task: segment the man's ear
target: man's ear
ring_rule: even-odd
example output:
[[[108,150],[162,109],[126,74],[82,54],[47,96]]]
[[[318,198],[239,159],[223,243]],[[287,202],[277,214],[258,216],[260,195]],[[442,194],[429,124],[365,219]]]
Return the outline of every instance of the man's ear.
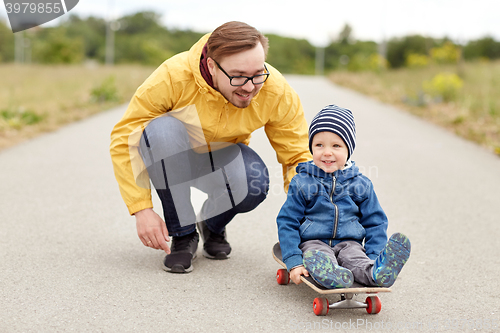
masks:
[[[215,67],[216,65],[214,61],[211,57],[208,57],[207,59],[207,63],[208,69],[211,75],[213,76],[215,72]]]

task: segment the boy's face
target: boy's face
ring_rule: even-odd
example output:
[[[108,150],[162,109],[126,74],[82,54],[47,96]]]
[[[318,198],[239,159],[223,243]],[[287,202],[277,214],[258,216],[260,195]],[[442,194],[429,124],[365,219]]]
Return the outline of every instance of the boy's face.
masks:
[[[348,149],[341,137],[334,133],[326,131],[317,133],[313,138],[312,145],[313,160],[314,164],[327,173],[332,173],[337,170],[342,170],[347,161],[348,153]]]

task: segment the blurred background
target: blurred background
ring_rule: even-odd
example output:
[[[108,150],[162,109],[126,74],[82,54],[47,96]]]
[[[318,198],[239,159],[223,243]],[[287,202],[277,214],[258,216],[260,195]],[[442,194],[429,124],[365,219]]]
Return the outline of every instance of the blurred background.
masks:
[[[356,90],[424,118],[479,144],[500,156],[500,27],[497,16],[500,4],[491,0],[436,0],[406,1],[386,0],[376,1],[362,0],[347,2],[321,0],[311,1],[268,1],[256,0],[244,5],[230,1],[177,1],[81,0],[75,8],[57,20],[13,34],[3,7],[0,11],[0,137],[0,150],[32,137],[128,101],[137,88],[157,66],[174,54],[188,50],[201,36],[227,21],[237,20],[252,24],[270,39],[268,62],[285,74],[323,75],[333,82]]]

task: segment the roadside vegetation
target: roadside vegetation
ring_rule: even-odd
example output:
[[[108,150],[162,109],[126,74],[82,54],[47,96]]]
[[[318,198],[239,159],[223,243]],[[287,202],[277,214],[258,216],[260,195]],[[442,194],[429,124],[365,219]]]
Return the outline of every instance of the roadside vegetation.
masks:
[[[129,101],[135,90],[164,60],[177,53],[188,50],[204,33],[169,29],[161,25],[159,14],[152,12],[140,12],[119,18],[109,25],[114,32],[114,49],[113,66],[106,65],[106,34],[107,22],[101,18],[91,17],[83,19],[72,14],[58,26],[45,28],[33,28],[14,35],[0,20],[0,129],[0,150],[39,134]],[[270,45],[267,61],[285,74],[315,74],[319,69],[334,82],[358,91],[399,107],[489,148],[500,155],[500,43],[489,36],[460,45],[446,38],[436,39],[416,35],[392,39],[381,45],[371,41],[355,40],[350,25],[346,25],[326,47],[318,49],[307,41],[268,34]],[[324,58],[323,66],[316,67],[317,55]]]
[[[7,78],[0,80],[0,149],[8,147],[44,132],[52,131],[65,124],[79,120],[101,111],[127,102],[141,83],[152,73],[155,67],[150,67],[135,65],[120,65],[112,67],[94,64],[90,65],[25,65],[4,64],[0,66],[0,77]]]
[[[500,59],[500,44],[489,38],[474,42],[463,48],[446,41],[440,45],[428,40],[420,39],[422,47],[417,49],[410,41],[416,37],[407,37],[406,39],[389,42],[387,52],[388,60],[380,63],[378,67],[367,67],[355,70],[349,69],[347,64],[343,69],[332,72],[328,77],[334,82],[400,108],[450,130],[463,137],[486,147],[500,156]],[[402,44],[413,45],[413,49],[408,47],[396,57],[395,50]]]
[[[391,104],[448,129],[465,138],[478,143],[490,149],[500,156],[500,61],[494,62],[484,62],[464,63],[458,70],[457,66],[436,65],[423,69],[417,70],[405,68],[380,72],[359,72],[337,71],[330,74],[329,78],[335,83],[373,97],[385,103]]]

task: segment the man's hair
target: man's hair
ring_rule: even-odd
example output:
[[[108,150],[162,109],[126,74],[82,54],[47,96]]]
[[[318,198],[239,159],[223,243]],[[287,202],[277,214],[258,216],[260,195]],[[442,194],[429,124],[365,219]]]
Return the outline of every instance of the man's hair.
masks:
[[[254,48],[260,42],[264,49],[265,54],[267,57],[268,45],[268,39],[254,27],[242,22],[233,21],[224,24],[215,29],[212,33],[207,42],[207,56],[219,61],[224,57],[239,53]]]

